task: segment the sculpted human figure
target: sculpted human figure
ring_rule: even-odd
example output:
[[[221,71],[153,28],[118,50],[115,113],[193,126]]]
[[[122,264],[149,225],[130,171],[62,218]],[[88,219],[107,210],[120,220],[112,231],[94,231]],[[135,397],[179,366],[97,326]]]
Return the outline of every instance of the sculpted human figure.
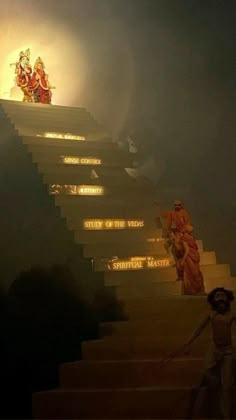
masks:
[[[189,214],[185,208],[184,210],[183,203],[179,200],[175,200],[173,209],[165,214],[165,218],[167,221],[167,228],[165,244],[166,249],[168,253],[171,251],[175,261],[177,276],[177,280],[183,280],[184,276],[183,264],[181,263],[183,247],[181,247],[181,251],[179,246],[175,246],[178,242],[181,232],[182,234],[185,226],[190,224],[190,218]]]
[[[32,95],[31,82],[32,68],[30,64],[30,49],[27,49],[25,52],[21,51],[20,53],[19,60],[15,65],[16,83],[18,87],[20,87],[24,95],[23,100],[23,102],[32,102]]]
[[[184,209],[183,203],[179,200],[175,200],[174,205],[174,209],[168,212],[167,217],[167,231],[170,232],[172,227],[175,226],[176,230],[180,232],[184,232],[183,231],[184,226],[189,225],[190,225],[190,218],[189,214],[185,208]]]
[[[202,321],[186,343],[185,348],[185,353],[190,353],[192,344],[202,333],[209,324],[210,324],[212,340],[211,345],[205,359],[205,365],[202,379],[195,396],[191,402],[189,409],[188,418],[192,418],[195,411],[203,408],[209,390],[220,391],[220,402],[221,416],[225,419],[230,419],[232,414],[232,394],[234,382],[235,358],[235,350],[233,346],[232,335],[232,327],[236,320],[235,315],[231,310],[231,303],[234,299],[233,292],[220,287],[211,291],[208,297],[208,302],[210,306],[210,311],[204,316]]]
[[[34,102],[38,103],[47,104],[51,104],[52,94],[51,89],[53,88],[50,83],[48,79],[48,76],[45,71],[45,67],[44,63],[40,57],[38,57],[35,63],[34,67],[34,71],[32,77],[32,85]]]
[[[193,235],[193,227],[190,225],[185,225],[183,228],[183,232],[176,230],[172,231],[172,252],[175,258],[176,266],[177,273],[180,279],[183,280],[183,293],[187,295],[196,295],[205,293],[203,276],[200,269],[200,256],[197,244],[195,239]]]

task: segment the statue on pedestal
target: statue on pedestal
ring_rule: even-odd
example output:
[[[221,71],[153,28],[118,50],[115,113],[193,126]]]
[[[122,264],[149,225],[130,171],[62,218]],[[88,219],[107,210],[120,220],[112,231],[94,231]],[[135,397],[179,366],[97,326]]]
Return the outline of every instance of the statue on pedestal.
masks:
[[[15,66],[16,80],[16,85],[21,88],[22,92],[24,93],[23,102],[31,102],[45,104],[51,104],[52,93],[51,90],[55,88],[49,83],[48,76],[45,71],[45,65],[42,59],[39,56],[35,62],[33,74],[32,72],[32,68],[30,64],[30,49],[28,49],[24,52],[21,50],[18,63],[10,64]]]
[[[35,63],[34,67],[34,71],[32,77],[32,86],[34,102],[38,103],[47,104],[51,104],[52,93],[51,90],[53,88],[50,83],[48,79],[48,76],[45,71],[45,65],[41,58],[39,57],[38,57]]]
[[[14,63],[15,67],[16,81],[17,86],[21,89],[24,95],[23,100],[23,102],[33,102],[32,95],[31,82],[32,68],[30,64],[30,49],[27,49],[25,52],[21,51],[20,54],[18,63]]]

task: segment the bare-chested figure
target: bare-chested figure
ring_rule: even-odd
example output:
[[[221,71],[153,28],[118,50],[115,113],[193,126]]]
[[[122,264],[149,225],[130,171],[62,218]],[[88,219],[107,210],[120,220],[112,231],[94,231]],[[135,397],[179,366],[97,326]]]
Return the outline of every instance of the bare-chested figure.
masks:
[[[224,419],[230,419],[232,408],[232,393],[234,382],[234,349],[232,339],[232,325],[236,320],[235,316],[231,310],[231,303],[234,297],[232,292],[223,288],[215,288],[208,296],[208,302],[211,307],[211,311],[205,316],[203,320],[187,342],[185,351],[189,353],[193,342],[199,337],[207,325],[211,324],[212,338],[212,343],[205,361],[205,367],[203,377],[194,402],[191,408],[192,414],[187,418],[191,418],[196,407],[203,407],[208,390],[216,388],[220,389],[220,398],[221,414]]]

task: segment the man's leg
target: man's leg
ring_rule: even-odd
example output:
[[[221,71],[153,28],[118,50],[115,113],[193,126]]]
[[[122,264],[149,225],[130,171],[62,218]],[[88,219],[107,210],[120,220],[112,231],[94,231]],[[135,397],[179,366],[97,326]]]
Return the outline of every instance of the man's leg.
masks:
[[[186,418],[189,419],[197,418],[203,414],[203,411],[206,407],[206,402],[209,396],[209,393],[213,391],[217,391],[219,386],[218,369],[217,366],[212,368],[207,369],[204,373],[201,381],[197,387],[192,390],[188,407],[187,414]]]
[[[221,408],[222,414],[224,419],[230,419],[232,414],[232,395],[234,380],[234,360],[233,355],[225,355],[222,361],[221,370]]]

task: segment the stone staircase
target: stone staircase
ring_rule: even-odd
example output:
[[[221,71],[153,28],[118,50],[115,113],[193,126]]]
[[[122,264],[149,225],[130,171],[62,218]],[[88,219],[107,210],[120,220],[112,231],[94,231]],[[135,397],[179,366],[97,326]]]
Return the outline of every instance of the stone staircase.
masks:
[[[33,396],[33,410],[34,418],[61,419],[182,419],[187,418],[193,387],[199,383],[203,366],[203,358],[210,341],[210,333],[207,329],[196,343],[190,356],[180,355],[160,369],[161,360],[183,344],[207,308],[205,297],[182,297],[126,299],[125,308],[129,321],[105,324],[101,326],[101,333],[107,335],[102,339],[83,343],[83,361],[65,364],[60,367],[60,389],[38,393]],[[199,412],[196,418],[204,418],[204,412]]]
[[[134,158],[132,154],[119,149],[118,145],[113,143],[105,131],[84,108],[71,108],[0,100],[1,195],[4,199],[1,209],[1,230],[5,239],[5,245],[1,253],[1,277],[18,272],[35,264],[50,264],[61,263],[68,259],[76,264],[75,272],[86,262],[92,280],[101,275],[104,285],[124,303],[127,321],[101,325],[101,339],[83,343],[83,361],[60,367],[61,387],[57,390],[39,393],[33,396],[33,412],[35,418],[90,419],[185,418],[192,386],[199,377],[202,359],[208,340],[207,333],[198,341],[190,358],[184,357],[174,360],[163,369],[159,370],[160,360],[183,343],[199,318],[206,305],[205,298],[182,296],[182,284],[176,281],[175,269],[171,265],[163,243],[161,224],[153,185],[144,178],[131,178],[125,168],[132,168]],[[207,292],[217,286],[224,286],[235,291],[235,279],[231,277],[230,268],[227,264],[217,264],[215,252],[204,250],[202,241],[198,241]],[[9,255],[14,256],[14,266]]]
[[[175,281],[176,275],[165,249],[162,237],[160,210],[156,205],[156,192],[152,183],[140,177],[134,178],[128,175],[126,168],[132,168],[134,158],[133,154],[120,149],[86,109],[15,102],[0,100],[0,135],[2,184],[0,184],[2,195],[11,209],[12,221],[6,208],[0,219],[3,223],[2,230],[6,229],[4,220],[9,219],[13,237],[7,246],[12,254],[19,256],[19,264],[15,264],[17,272],[34,264],[61,263],[62,258],[76,262],[76,270],[84,260],[96,277],[102,277],[106,286],[114,289],[119,298],[177,295],[181,295],[181,284]],[[224,283],[228,288],[234,289],[234,285],[229,266],[224,264],[216,264],[216,253],[203,251],[203,243],[199,241],[202,257],[202,269],[205,279],[206,290]],[[39,231],[39,218],[44,218],[46,224],[51,225],[56,221],[57,227],[46,236],[39,252],[39,236],[34,233]],[[50,258],[52,246],[47,248],[47,244],[54,241],[58,233],[56,256]],[[18,244],[18,239],[22,233],[17,230],[21,224],[26,229],[24,243]],[[34,219],[27,222],[25,215],[29,208]],[[109,224],[110,228],[96,228],[96,222]],[[16,192],[18,198],[16,210],[12,211]],[[16,232],[12,227],[18,217]],[[164,265],[161,269],[157,264],[162,261]],[[119,267],[120,261],[124,265],[121,271]],[[26,236],[29,242],[25,250]],[[12,264],[8,264],[7,269],[11,270]],[[86,228],[86,222],[90,223],[90,228]],[[12,187],[9,195],[8,184]],[[83,255],[78,261],[78,254]],[[46,220],[50,212],[51,218]],[[7,256],[3,257],[3,265]],[[135,228],[135,223],[141,224]],[[42,226],[40,235],[44,232]]]
[[[84,108],[73,108],[24,103],[0,100],[0,126],[1,170],[2,176],[0,185],[1,193],[5,200],[6,205],[1,214],[2,228],[7,231],[5,220],[9,218],[13,239],[6,244],[6,252],[19,257],[19,263],[15,263],[15,273],[34,264],[45,264],[60,263],[66,260],[77,262],[79,253],[97,277],[100,270],[94,270],[96,253],[96,248],[105,252],[97,257],[96,264],[102,259],[117,256],[131,258],[137,247],[141,256],[151,255],[161,259],[165,254],[163,243],[150,247],[146,242],[148,238],[158,235],[156,220],[159,211],[154,204],[155,190],[151,183],[140,178],[136,179],[128,175],[126,168],[132,168],[134,158],[132,154],[119,149],[118,145],[112,142],[110,137]],[[56,240],[57,254],[51,259],[52,252],[46,246],[56,235],[51,228],[50,237],[46,236],[39,252],[39,239],[34,232],[39,230],[39,219],[44,219],[47,226],[53,223],[48,217],[49,211],[58,225],[58,235],[62,240]],[[113,226],[109,229],[85,229],[86,219],[93,223],[100,221],[109,224],[112,219]],[[2,273],[2,277],[14,276],[11,264],[7,264]],[[24,243],[18,244],[18,239],[23,233],[18,231],[21,224],[26,230]],[[113,243],[116,247],[115,254],[106,254],[104,248],[111,249]],[[27,222],[25,214],[30,210],[33,220]],[[130,223],[131,227],[123,227],[124,223]],[[134,223],[142,223],[137,228]],[[126,249],[123,254],[123,247],[126,243]],[[29,243],[26,248],[26,237]],[[39,234],[43,234],[43,226]],[[113,227],[118,222],[118,228]],[[7,186],[11,185],[11,192]],[[90,251],[94,246],[94,253]]]

